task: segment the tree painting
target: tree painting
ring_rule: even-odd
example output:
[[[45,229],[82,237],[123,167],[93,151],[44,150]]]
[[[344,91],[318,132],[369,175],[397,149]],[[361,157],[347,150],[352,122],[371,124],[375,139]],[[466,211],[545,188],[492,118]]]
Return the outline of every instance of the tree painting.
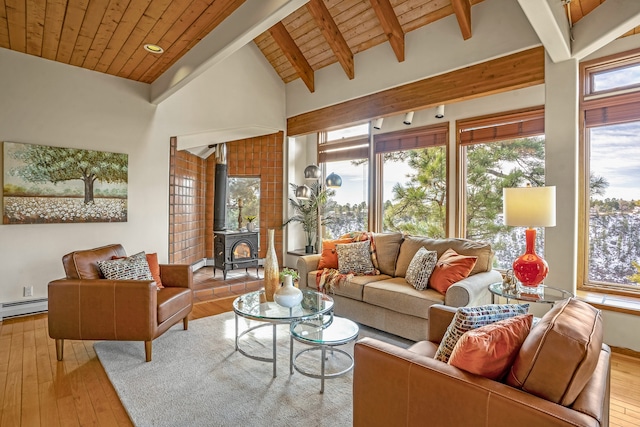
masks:
[[[3,187],[4,203],[3,220],[4,224],[19,223],[92,222],[124,222],[127,217],[127,196],[128,158],[126,154],[28,144],[10,143],[4,142],[4,183]]]

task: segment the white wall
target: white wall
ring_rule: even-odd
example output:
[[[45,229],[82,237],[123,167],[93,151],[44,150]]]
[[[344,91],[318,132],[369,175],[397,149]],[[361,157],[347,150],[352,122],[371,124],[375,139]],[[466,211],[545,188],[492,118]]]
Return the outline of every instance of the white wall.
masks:
[[[250,46],[242,49],[222,63],[209,70],[176,95],[157,107],[148,103],[150,86],[14,52],[0,48],[0,141],[20,142],[128,153],[129,157],[128,223],[14,225],[0,225],[0,302],[22,300],[22,286],[34,286],[34,297],[46,297],[48,281],[65,276],[60,258],[69,251],[117,242],[123,244],[128,253],[139,251],[158,252],[161,262],[166,262],[168,253],[168,183],[169,139],[172,135],[197,133],[223,126],[235,126],[244,121],[284,129],[284,86],[263,58],[255,55],[255,49]]]

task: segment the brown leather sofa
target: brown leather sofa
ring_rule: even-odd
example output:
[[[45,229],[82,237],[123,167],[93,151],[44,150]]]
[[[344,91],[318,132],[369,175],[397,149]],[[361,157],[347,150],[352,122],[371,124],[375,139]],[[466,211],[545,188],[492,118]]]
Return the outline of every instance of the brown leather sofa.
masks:
[[[466,372],[448,364],[433,359],[438,345],[455,313],[455,308],[435,305],[431,307],[427,341],[418,342],[407,350],[369,337],[356,342],[353,390],[353,426],[466,426],[504,427],[563,426],[608,426],[609,406],[610,348],[592,339],[600,332],[588,334],[580,315],[576,316],[575,300],[562,309],[554,307],[531,331],[521,349],[511,371],[527,372],[525,384],[522,389]],[[575,334],[582,334],[588,343],[588,356],[582,359],[576,346]],[[547,398],[551,390],[560,390],[562,396],[557,403]],[[530,338],[545,345],[526,345]],[[532,363],[529,355],[538,360],[533,368],[527,364]],[[590,363],[596,366],[593,370],[583,370]],[[587,372],[588,378],[580,378]]]
[[[50,282],[48,286],[48,320],[49,336],[56,341],[57,360],[63,360],[64,339],[85,340],[110,340],[145,341],[146,362],[152,360],[152,340],[161,335],[172,326],[182,320],[184,330],[188,330],[188,316],[193,306],[193,296],[192,292],[193,274],[190,265],[160,265],[160,274],[164,289],[158,290],[154,281],[126,280],[107,280],[103,278],[97,265],[98,260],[109,260],[113,257],[126,257],[126,252],[120,244],[115,244],[92,249],[72,252],[62,257],[66,278]]]

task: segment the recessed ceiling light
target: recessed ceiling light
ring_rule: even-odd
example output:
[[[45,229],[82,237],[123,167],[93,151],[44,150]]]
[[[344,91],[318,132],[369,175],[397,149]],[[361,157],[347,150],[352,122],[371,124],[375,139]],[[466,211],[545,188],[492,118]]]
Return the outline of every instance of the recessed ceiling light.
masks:
[[[159,54],[164,52],[164,49],[161,47],[157,45],[153,44],[145,44],[143,48],[149,52],[156,54]]]

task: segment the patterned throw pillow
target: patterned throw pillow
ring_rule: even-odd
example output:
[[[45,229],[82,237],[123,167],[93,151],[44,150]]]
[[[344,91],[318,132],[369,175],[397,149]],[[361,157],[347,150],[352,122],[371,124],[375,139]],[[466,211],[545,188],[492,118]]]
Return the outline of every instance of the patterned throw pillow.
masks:
[[[430,277],[438,260],[437,251],[430,251],[423,247],[421,247],[414,256],[407,269],[405,280],[417,290],[423,290],[427,288]]]
[[[460,337],[467,331],[491,324],[497,321],[528,313],[529,304],[492,304],[488,305],[471,307],[459,307],[452,321],[448,327],[436,352],[435,359],[446,363]]]
[[[338,269],[341,274],[359,273],[362,274],[373,274],[375,269],[371,260],[370,247],[370,241],[363,241],[349,244],[337,244],[336,249],[338,256]]]
[[[153,278],[144,252],[140,252],[127,258],[113,260],[97,261],[98,267],[106,279],[115,280],[153,280]]]

